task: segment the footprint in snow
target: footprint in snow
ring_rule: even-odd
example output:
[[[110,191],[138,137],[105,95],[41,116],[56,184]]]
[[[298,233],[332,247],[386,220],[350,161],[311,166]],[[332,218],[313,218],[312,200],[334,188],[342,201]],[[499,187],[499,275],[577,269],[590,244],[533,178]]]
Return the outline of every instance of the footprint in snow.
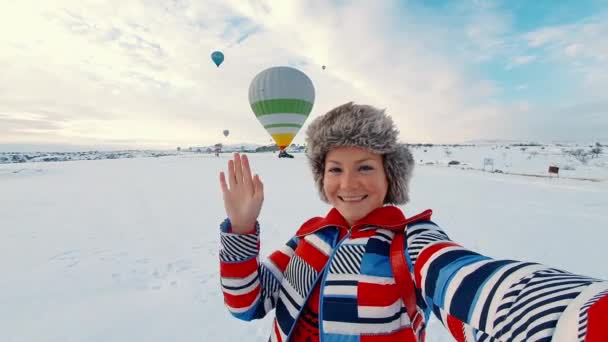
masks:
[[[49,259],[50,262],[59,262],[64,263],[66,267],[73,267],[80,263],[80,251],[76,250],[70,250],[58,254],[51,257]]]

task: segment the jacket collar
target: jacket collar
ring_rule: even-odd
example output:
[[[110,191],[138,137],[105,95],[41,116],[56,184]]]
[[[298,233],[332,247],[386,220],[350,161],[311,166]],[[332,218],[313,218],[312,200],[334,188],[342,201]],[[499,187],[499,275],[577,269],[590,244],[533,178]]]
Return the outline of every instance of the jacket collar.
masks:
[[[399,230],[403,231],[406,225],[415,221],[424,220],[429,220],[433,211],[428,209],[422,213],[407,219],[399,208],[394,206],[384,206],[376,209],[363,218],[357,221],[351,228],[354,232],[368,226],[373,226],[386,229],[398,231]],[[349,227],[346,221],[336,208],[332,208],[325,217],[315,217],[309,220],[302,225],[295,235],[299,237],[310,234],[326,227],[332,226],[348,230]]]

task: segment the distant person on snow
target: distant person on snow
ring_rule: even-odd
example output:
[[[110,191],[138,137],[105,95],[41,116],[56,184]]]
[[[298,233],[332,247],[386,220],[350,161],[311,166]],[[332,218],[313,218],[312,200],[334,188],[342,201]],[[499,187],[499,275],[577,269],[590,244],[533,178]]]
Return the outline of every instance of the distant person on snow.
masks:
[[[294,158],[294,156],[290,154],[288,154],[286,150],[281,150],[279,153],[278,157],[281,158]]]
[[[223,147],[222,144],[215,144],[214,147],[214,152],[216,157],[219,157],[222,147]]]
[[[225,303],[232,315],[243,320],[260,319],[275,308],[275,314],[270,341],[422,341],[431,311],[458,341],[608,341],[608,282],[574,274],[535,263],[492,259],[457,245],[431,218],[431,210],[406,218],[397,205],[406,203],[414,161],[406,145],[398,142],[398,132],[389,116],[374,107],[347,103],[314,120],[307,130],[307,154],[321,199],[334,206],[325,217],[315,217],[304,223],[287,243],[263,261],[259,260],[259,236],[262,230],[257,221],[263,202],[263,183],[258,175],[252,176],[248,157],[237,154],[228,163],[228,176],[220,172],[220,181],[227,218],[221,225],[220,274]]]

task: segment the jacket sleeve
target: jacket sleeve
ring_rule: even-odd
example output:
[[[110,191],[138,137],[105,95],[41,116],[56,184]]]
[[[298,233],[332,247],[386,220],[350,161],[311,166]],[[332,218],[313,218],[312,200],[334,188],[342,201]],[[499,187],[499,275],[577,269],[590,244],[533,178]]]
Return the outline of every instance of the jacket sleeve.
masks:
[[[263,317],[275,307],[277,300],[284,271],[295,249],[297,242],[297,238],[292,238],[280,249],[274,252],[263,262],[259,262],[259,224],[256,223],[255,230],[247,234],[235,234],[231,232],[230,220],[226,219],[220,226],[221,247],[219,252],[220,264],[220,278],[225,304],[232,315],[240,319],[248,321]]]
[[[413,274],[416,290],[427,308],[426,317],[432,311],[457,341],[608,341],[608,333],[600,324],[608,322],[608,282],[574,274],[535,263],[510,260],[496,260],[471,251],[455,243],[433,222],[427,221],[408,227],[406,256]]]

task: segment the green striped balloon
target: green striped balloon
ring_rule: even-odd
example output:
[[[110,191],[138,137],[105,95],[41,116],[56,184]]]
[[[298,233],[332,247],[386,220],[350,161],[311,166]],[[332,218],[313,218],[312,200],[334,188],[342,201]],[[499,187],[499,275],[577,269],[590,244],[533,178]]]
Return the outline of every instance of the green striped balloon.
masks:
[[[314,103],[315,93],[313,84],[309,77],[301,71],[294,68],[281,66],[267,69],[255,76],[249,87],[249,97],[250,105],[256,117],[272,137],[281,150],[289,146],[311,112]]]

